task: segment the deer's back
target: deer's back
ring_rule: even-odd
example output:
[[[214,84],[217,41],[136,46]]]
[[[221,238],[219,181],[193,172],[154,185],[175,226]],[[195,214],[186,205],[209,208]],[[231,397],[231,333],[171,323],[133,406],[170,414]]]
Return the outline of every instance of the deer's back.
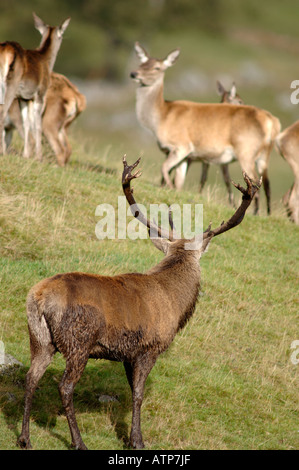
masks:
[[[167,143],[174,145],[179,141],[182,145],[192,142],[195,150],[205,147],[211,148],[211,152],[215,152],[219,151],[226,146],[238,144],[237,139],[244,138],[267,143],[272,138],[272,134],[274,123],[273,116],[268,112],[253,106],[217,103],[209,104],[184,101],[175,101],[171,102],[165,102],[165,107],[162,114],[163,118],[160,122],[160,127],[158,133],[158,140],[167,147]]]
[[[177,331],[178,325],[174,315],[176,308],[171,297],[154,277],[143,274],[126,274],[113,277],[79,273],[68,273],[57,275],[42,281],[32,288],[28,296],[27,311],[30,322],[30,313],[32,304],[46,320],[57,348],[64,354],[68,356],[68,351],[76,338],[78,342],[90,343],[90,356],[119,360],[131,360],[134,354],[150,345],[156,344],[157,348],[162,351],[167,348]]]

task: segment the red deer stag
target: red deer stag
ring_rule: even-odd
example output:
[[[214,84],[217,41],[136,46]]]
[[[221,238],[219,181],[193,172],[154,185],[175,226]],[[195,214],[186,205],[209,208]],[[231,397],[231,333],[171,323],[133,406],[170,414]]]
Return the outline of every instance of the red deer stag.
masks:
[[[299,225],[299,121],[297,121],[281,132],[276,139],[276,144],[281,154],[290,166],[294,174],[294,183],[284,196],[283,201],[287,209],[288,215],[295,224]]]
[[[50,84],[45,97],[45,105],[42,117],[42,126],[43,132],[56,155],[58,166],[65,166],[70,157],[72,149],[68,138],[67,131],[70,125],[86,107],[86,100],[84,95],[80,93],[76,86],[72,83],[63,75],[51,72]],[[14,100],[9,110],[5,124],[5,132],[6,146],[8,147],[11,141],[13,130],[16,128],[21,136],[24,137],[21,114],[18,100]]]
[[[217,81],[217,91],[221,98],[221,103],[227,103],[237,105],[242,105],[245,103],[238,94],[235,83],[234,83],[229,91],[224,88],[220,81]],[[228,163],[227,165],[226,163],[221,165],[220,166],[223,177],[229,196],[229,203],[233,206],[233,195],[230,182],[231,180],[229,173]],[[207,180],[208,172],[210,165],[208,162],[202,161],[202,171],[200,183],[199,192],[201,193]]]
[[[45,96],[50,82],[50,74],[53,68],[62,40],[63,34],[69,24],[70,18],[66,19],[60,27],[52,27],[45,24],[37,15],[33,14],[35,26],[42,35],[42,39],[39,48],[35,50],[24,50],[21,45],[15,42],[6,42],[0,43],[0,132],[1,136],[0,145],[0,154],[5,153],[6,148],[4,131],[5,121],[8,111],[14,99],[16,98],[20,99],[24,131],[24,157],[28,158],[30,154],[29,132],[31,126],[33,127],[35,142],[35,152],[38,159],[42,160],[42,148],[41,144],[42,126],[42,114]]]
[[[176,168],[175,186],[178,190],[183,187],[189,159],[199,160],[222,165],[237,160],[243,170],[252,178],[256,178],[256,168],[258,174],[263,176],[263,181],[267,202],[267,210],[270,214],[270,187],[267,172],[270,154],[275,138],[281,129],[279,120],[266,111],[253,106],[222,104],[197,103],[186,101],[164,101],[164,75],[166,70],[175,63],[179,55],[180,50],[174,50],[163,60],[155,59],[149,56],[143,47],[137,42],[134,47],[141,62],[139,68],[131,73],[131,78],[139,83],[136,93],[136,112],[139,122],[145,127],[152,131],[157,140],[160,149],[166,153],[167,157],[162,166],[162,175],[169,188],[173,187],[170,177],[171,170]],[[255,204],[255,213],[258,213],[258,201],[256,197]]]
[[[123,362],[128,381],[132,392],[133,407],[130,446],[137,448],[144,448],[140,424],[141,410],[145,381],[160,354],[167,349],[178,331],[183,327],[194,311],[200,287],[200,273],[199,260],[212,238],[238,225],[242,220],[260,184],[256,184],[244,173],[247,189],[235,185],[243,193],[242,202],[231,218],[213,230],[209,227],[204,233],[190,240],[176,238],[171,217],[169,218],[171,227],[170,233],[149,220],[143,215],[135,201],[131,187],[131,180],[141,175],[140,171],[132,173],[140,159],[129,167],[124,157],[124,169],[122,177],[123,190],[134,216],[149,228],[154,245],[165,253],[165,258],[157,265],[144,274],[134,273],[112,276],[104,276],[75,272],[60,274],[41,281],[30,290],[27,300],[27,312],[31,352],[31,366],[26,377],[25,406],[22,429],[18,442],[21,447],[30,449],[29,420],[33,394],[41,377],[57,351],[63,354],[66,360],[66,367],[59,388],[62,401],[68,421],[72,440],[72,445],[78,449],[86,449],[76,421],[73,400],[73,391],[85,367],[89,357]],[[186,244],[193,243],[193,249],[186,249]]]

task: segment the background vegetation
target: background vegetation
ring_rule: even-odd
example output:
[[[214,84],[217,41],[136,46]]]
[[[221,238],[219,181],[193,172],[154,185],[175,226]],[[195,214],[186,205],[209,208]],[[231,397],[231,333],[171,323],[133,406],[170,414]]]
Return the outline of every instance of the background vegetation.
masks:
[[[146,0],[141,2],[136,0],[83,0],[2,0],[0,7],[0,40],[18,40],[24,47],[33,48],[38,45],[40,37],[33,25],[32,10],[50,24],[60,24],[66,17],[71,16],[71,23],[66,32],[54,69],[65,74],[76,83],[87,98],[88,106],[73,128],[80,141],[84,140],[86,150],[99,153],[99,161],[106,157],[111,164],[120,153],[143,153],[146,157],[145,170],[150,177],[154,167],[159,166],[164,157],[158,149],[151,135],[138,125],[135,114],[135,84],[128,75],[137,65],[133,44],[138,39],[154,57],[164,57],[172,49],[180,47],[181,55],[174,67],[167,71],[165,93],[167,100],[180,98],[214,102],[219,100],[216,91],[216,80],[221,80],[228,89],[235,80],[239,92],[245,102],[268,110],[280,118],[283,129],[298,119],[298,106],[290,102],[290,83],[298,77],[297,62],[299,47],[296,0],[286,0],[283,4],[278,0],[260,2],[256,0]],[[292,182],[292,172],[277,153],[273,152],[270,167],[274,201],[279,201]],[[187,176],[186,187],[196,189],[201,169],[199,162]],[[210,182],[224,188],[216,166],[210,173]],[[238,164],[231,164],[232,177],[239,176]]]
[[[176,47],[181,47],[181,57],[166,77],[165,93],[167,98],[184,98],[217,102],[215,82],[220,78],[228,88],[235,79],[240,94],[246,102],[265,108],[280,117],[283,128],[298,119],[298,107],[290,103],[290,82],[298,78],[299,45],[296,1],[176,0],[123,1],[33,0],[2,0],[0,6],[0,40],[16,40],[29,49],[37,46],[40,37],[33,27],[32,10],[50,24],[59,24],[68,16],[72,17],[54,68],[75,81],[87,98],[87,109],[71,128],[73,154],[69,166],[61,171],[47,146],[44,162],[26,161],[19,156],[21,142],[16,138],[13,154],[0,158],[0,339],[4,342],[6,350],[25,365],[0,375],[0,449],[13,449],[21,427],[25,375],[30,363],[29,343],[26,323],[25,300],[30,287],[44,277],[72,270],[112,274],[129,271],[145,271],[162,258],[148,240],[98,240],[95,236],[95,207],[105,201],[115,206],[120,193],[121,156],[126,153],[130,162],[142,154],[143,177],[135,184],[136,196],[146,207],[151,203],[204,203],[204,224],[212,220],[215,225],[231,215],[218,169],[213,167],[209,185],[202,196],[196,194],[201,165],[195,163],[180,194],[159,187],[162,157],[151,135],[139,127],[135,115],[135,84],[130,82],[129,73],[137,64],[133,49],[135,40],[139,40],[153,56],[162,57]],[[148,449],[298,449],[298,367],[290,361],[291,343],[298,338],[298,280],[299,276],[298,227],[289,223],[280,200],[294,179],[287,163],[273,150],[270,169],[274,206],[273,216],[265,217],[264,200],[261,196],[262,212],[260,217],[247,216],[240,227],[216,239],[202,260],[202,290],[194,316],[169,349],[159,360],[148,378],[142,414],[144,438]],[[123,449],[128,436],[131,416],[131,399],[122,364],[90,360],[74,396],[78,422],[87,446],[92,449]],[[70,439],[57,388],[64,366],[64,359],[58,355],[47,371],[35,396],[31,425],[33,446],[37,449],[68,449]],[[230,166],[233,177],[241,182],[240,170],[237,163]],[[114,401],[102,401],[105,395]]]

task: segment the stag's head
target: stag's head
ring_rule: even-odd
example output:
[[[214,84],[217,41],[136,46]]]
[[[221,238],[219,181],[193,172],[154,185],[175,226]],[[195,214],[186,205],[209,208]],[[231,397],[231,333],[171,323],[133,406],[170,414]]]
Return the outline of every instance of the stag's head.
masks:
[[[138,69],[130,73],[130,77],[140,84],[140,86],[151,86],[155,84],[161,77],[162,80],[166,69],[173,65],[177,59],[180,52],[178,48],[172,52],[164,59],[158,60],[160,59],[151,58],[143,47],[137,42],[135,44],[135,50],[138,57],[140,61],[140,65]]]
[[[240,224],[244,217],[245,213],[256,193],[259,189],[261,185],[262,179],[256,184],[243,171],[243,176],[248,188],[244,188],[236,183],[232,182],[235,187],[243,194],[241,204],[230,219],[223,223],[218,227],[212,230],[210,224],[206,231],[197,235],[191,239],[180,238],[174,228],[171,210],[169,208],[169,222],[170,230],[166,230],[162,228],[154,222],[145,217],[135,200],[131,186],[131,180],[141,176],[141,170],[132,173],[139,163],[141,159],[140,157],[132,166],[127,165],[126,157],[124,155],[123,160],[124,169],[122,176],[122,184],[124,193],[129,204],[133,215],[135,217],[148,228],[149,232],[150,238],[154,245],[166,255],[170,255],[181,250],[190,251],[199,259],[207,248],[212,238]]]

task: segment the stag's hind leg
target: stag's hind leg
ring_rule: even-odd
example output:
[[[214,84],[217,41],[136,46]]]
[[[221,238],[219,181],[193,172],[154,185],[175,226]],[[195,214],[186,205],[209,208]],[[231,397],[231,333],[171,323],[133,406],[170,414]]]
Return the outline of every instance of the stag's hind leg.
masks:
[[[30,410],[31,412],[32,399],[38,383],[52,359],[56,349],[52,342],[50,334],[45,320],[43,316],[40,317],[34,314],[28,319],[30,336],[31,356],[31,366],[26,376],[25,393],[25,402],[21,436],[20,434],[18,441],[19,446],[26,449],[31,449],[29,430]],[[40,332],[37,333],[38,327]]]

